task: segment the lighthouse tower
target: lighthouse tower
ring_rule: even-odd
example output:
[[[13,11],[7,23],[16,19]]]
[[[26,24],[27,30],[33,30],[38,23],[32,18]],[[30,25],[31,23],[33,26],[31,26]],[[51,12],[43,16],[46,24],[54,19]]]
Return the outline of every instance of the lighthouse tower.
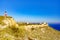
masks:
[[[7,17],[7,11],[5,11],[4,14],[5,17]]]
[[[5,20],[7,17],[7,11],[5,11],[4,14]]]

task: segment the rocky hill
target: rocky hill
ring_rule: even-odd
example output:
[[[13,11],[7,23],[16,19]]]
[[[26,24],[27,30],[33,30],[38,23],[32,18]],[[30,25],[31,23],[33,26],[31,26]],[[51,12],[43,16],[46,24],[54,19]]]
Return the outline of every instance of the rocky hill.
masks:
[[[18,25],[14,20],[13,18],[9,16],[5,17],[4,16],[0,16],[0,40],[60,40],[60,31],[58,31],[50,27],[49,26],[49,25],[45,23],[43,24],[29,24],[31,25],[25,24],[27,25],[23,24],[18,26]]]
[[[11,26],[9,27],[14,26],[18,26],[18,25],[14,20],[13,18],[9,16],[5,17],[6,16],[0,16],[0,27],[1,29]]]

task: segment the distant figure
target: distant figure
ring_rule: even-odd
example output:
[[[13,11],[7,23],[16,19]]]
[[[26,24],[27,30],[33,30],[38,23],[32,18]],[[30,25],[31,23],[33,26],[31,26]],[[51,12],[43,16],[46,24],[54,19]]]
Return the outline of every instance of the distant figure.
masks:
[[[7,11],[5,11],[4,14],[5,18],[7,15]]]

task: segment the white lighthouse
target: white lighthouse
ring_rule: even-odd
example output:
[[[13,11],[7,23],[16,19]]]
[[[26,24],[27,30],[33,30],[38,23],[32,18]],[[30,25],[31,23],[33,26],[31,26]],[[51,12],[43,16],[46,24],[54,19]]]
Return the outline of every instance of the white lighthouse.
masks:
[[[4,14],[5,17],[7,17],[7,11],[5,11]]]

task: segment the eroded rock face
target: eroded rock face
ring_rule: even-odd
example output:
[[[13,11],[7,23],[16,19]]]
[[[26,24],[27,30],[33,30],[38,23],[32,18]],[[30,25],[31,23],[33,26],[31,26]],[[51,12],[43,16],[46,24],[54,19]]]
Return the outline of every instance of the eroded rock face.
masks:
[[[0,28],[2,28],[2,29],[10,26],[10,27],[14,26],[18,26],[18,25],[14,20],[12,17],[6,17],[6,18],[2,16],[0,18],[1,18],[0,21]]]

